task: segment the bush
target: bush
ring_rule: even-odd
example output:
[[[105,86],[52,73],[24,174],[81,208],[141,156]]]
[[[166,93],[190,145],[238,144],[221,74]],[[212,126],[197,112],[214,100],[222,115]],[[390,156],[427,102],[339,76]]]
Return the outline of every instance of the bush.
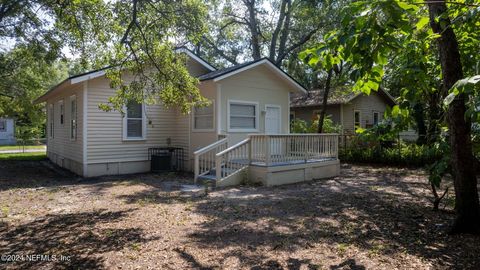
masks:
[[[339,157],[341,161],[356,163],[373,163],[389,165],[402,166],[423,167],[432,164],[441,159],[441,152],[431,147],[424,145],[418,145],[411,143],[398,142],[390,147],[385,147],[378,143],[375,145],[367,144],[357,137],[355,140],[351,142],[347,148],[339,150]]]
[[[292,121],[291,126],[291,132],[294,133],[317,133],[318,129],[318,125],[319,121],[318,116],[317,119],[311,122],[308,122],[300,119],[296,119]],[[323,133],[340,133],[341,127],[342,126],[338,125],[334,124],[333,120],[332,120],[330,115],[326,115],[324,119],[323,129]]]

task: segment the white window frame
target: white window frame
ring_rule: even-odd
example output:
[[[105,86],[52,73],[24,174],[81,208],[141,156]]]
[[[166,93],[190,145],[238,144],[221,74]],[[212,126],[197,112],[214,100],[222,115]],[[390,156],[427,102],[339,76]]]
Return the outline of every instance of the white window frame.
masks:
[[[259,130],[259,103],[257,102],[252,101],[236,100],[228,100],[227,113],[227,128],[228,132],[258,132]],[[231,128],[230,125],[230,120],[231,116],[230,112],[230,108],[232,104],[245,105],[254,105],[255,107],[255,128],[253,129]]]
[[[49,119],[48,134],[50,139],[54,139],[55,126],[54,123],[54,103],[50,103],[48,107],[48,121]]]
[[[359,123],[358,127],[362,128],[362,118],[361,111],[359,110],[354,110],[354,129],[358,128],[357,127],[355,119],[355,115],[358,111],[359,117]]]
[[[123,141],[143,141],[147,139],[147,122],[146,111],[146,107],[144,103],[142,103],[142,136],[140,137],[128,137],[128,119],[127,105],[123,106],[124,113],[123,118],[123,123],[122,127],[123,131]],[[136,119],[138,120],[140,118],[130,118],[132,119]]]
[[[3,128],[0,128],[0,132],[7,132],[7,120],[5,119],[0,119],[0,122],[3,122],[4,123]]]
[[[379,124],[380,122],[380,113],[377,111],[373,111],[372,116],[372,123],[374,126]],[[377,123],[375,123],[375,115],[377,115]]]
[[[78,136],[78,105],[76,95],[72,95],[69,99],[70,118],[69,127],[69,135],[70,141],[76,141],[76,140]],[[76,102],[75,103],[75,114],[73,117],[72,112],[72,101]],[[73,131],[72,124],[73,126],[73,120],[75,120],[75,136],[72,135],[74,135],[72,131]]]
[[[62,99],[58,101],[59,110],[60,114],[59,120],[60,126],[64,126],[65,122],[65,104],[63,99]]]
[[[213,99],[214,100],[210,100],[211,104],[210,106],[213,106],[212,115],[212,128],[204,129],[199,129],[195,128],[195,108],[192,109],[192,131],[197,132],[211,132],[215,131],[216,125],[216,111],[215,100]]]

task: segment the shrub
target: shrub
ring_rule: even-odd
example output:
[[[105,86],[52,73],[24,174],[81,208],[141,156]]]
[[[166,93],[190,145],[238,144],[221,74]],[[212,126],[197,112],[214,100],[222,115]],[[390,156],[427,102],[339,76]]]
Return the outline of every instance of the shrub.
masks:
[[[318,125],[319,121],[318,116],[317,119],[311,122],[308,122],[300,119],[296,119],[292,121],[291,126],[291,132],[294,133],[317,133],[318,129]],[[323,133],[339,133],[341,129],[341,125],[336,125],[331,118],[331,115],[327,115],[324,119],[323,129]]]

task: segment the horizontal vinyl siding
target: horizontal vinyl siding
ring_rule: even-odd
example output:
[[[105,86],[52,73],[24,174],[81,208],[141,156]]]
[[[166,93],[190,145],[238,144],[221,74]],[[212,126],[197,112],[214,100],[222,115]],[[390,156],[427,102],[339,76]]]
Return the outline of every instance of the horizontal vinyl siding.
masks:
[[[373,92],[369,95],[361,95],[351,101],[350,103],[343,106],[344,114],[344,127],[345,133],[349,134],[353,134],[355,130],[354,127],[354,111],[356,110],[360,111],[361,117],[361,127],[366,128],[367,124],[373,124],[373,112],[375,111],[379,112],[379,121],[383,120],[383,116],[386,109],[387,105],[383,99],[379,96],[377,92]]]
[[[103,77],[89,81],[88,92],[88,135],[87,139],[88,163],[103,163],[116,162],[139,161],[148,159],[148,148],[152,147],[167,146],[167,139],[170,138],[172,146],[188,147],[188,133],[183,132],[189,128],[179,128],[189,124],[179,112],[173,109],[166,109],[163,105],[159,104],[146,107],[147,123],[146,140],[140,141],[123,141],[123,122],[122,115],[116,111],[106,112],[99,109],[98,105],[102,103],[106,103],[109,97],[115,94],[114,90],[109,87],[109,81]]]
[[[83,163],[83,144],[82,142],[83,132],[82,128],[83,124],[83,84],[77,84],[61,92],[57,95],[47,100],[47,152],[54,153],[57,158],[66,158],[79,163]],[[70,96],[76,95],[77,109],[77,136],[76,140],[70,140],[70,125],[71,115]],[[51,123],[49,107],[50,103],[54,105],[54,137],[51,139],[50,130],[50,121]],[[59,101],[63,100],[65,110],[64,117],[64,124],[60,125],[60,110]],[[55,160],[53,161],[60,165],[60,161]]]
[[[229,143],[235,143],[245,138],[248,134],[255,133],[265,133],[265,115],[263,112],[266,104],[281,106],[281,133],[288,133],[289,129],[289,92],[292,91],[283,80],[266,67],[262,66],[258,66],[249,70],[242,72],[220,81],[221,87],[221,133],[229,133]],[[227,108],[229,100],[259,102],[259,121],[258,132],[228,132],[227,120],[228,116]]]

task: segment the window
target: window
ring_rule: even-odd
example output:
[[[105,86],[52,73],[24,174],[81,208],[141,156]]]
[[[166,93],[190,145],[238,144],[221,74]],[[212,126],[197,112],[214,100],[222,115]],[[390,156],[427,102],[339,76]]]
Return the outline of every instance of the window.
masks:
[[[373,125],[377,125],[379,122],[379,112],[373,112]]]
[[[194,130],[206,130],[204,131],[210,130],[210,131],[214,129],[214,103],[212,100],[212,102],[209,106],[203,107],[194,107],[193,114],[193,119],[194,123],[193,124]]]
[[[0,132],[4,132],[8,131],[6,130],[7,128],[6,124],[6,120],[4,119],[0,119]]]
[[[70,139],[72,140],[76,140],[77,136],[77,107],[76,96],[71,96],[70,99]]]
[[[57,103],[59,103],[60,115],[60,124],[63,125],[64,123],[64,115],[65,113],[64,104],[63,100],[61,100]]]
[[[240,102],[229,102],[229,129],[232,131],[242,131],[240,132],[249,131],[257,131],[258,125],[258,103]]]
[[[360,111],[355,111],[354,114],[354,124],[355,128],[361,127],[361,116]]]
[[[124,129],[123,131],[124,135],[124,139],[129,140],[137,140],[145,138],[145,134],[146,128],[144,108],[142,104],[135,102],[129,102],[126,107],[126,114],[124,118]]]
[[[53,104],[49,104],[49,137],[53,139],[54,137],[54,106]]]

